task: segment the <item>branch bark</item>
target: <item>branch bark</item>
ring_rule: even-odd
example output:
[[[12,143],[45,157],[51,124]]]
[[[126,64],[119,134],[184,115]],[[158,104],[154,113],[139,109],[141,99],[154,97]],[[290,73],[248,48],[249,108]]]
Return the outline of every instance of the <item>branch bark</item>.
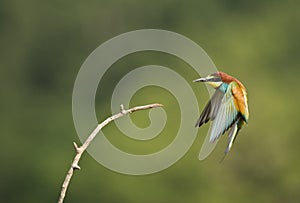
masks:
[[[78,164],[81,157],[84,152],[90,144],[93,139],[94,139],[101,129],[112,121],[117,119],[129,113],[132,113],[136,111],[150,109],[150,108],[161,107],[164,105],[156,103],[155,104],[151,104],[142,106],[137,106],[127,110],[125,110],[123,105],[120,105],[120,113],[119,113],[108,118],[101,123],[97,125],[97,126],[89,136],[82,146],[78,147],[78,146],[74,141],[73,144],[76,150],[76,154],[66,176],[62,186],[59,198],[58,203],[63,203],[66,193],[69,184],[71,179],[74,172],[74,170],[79,170],[80,168]]]

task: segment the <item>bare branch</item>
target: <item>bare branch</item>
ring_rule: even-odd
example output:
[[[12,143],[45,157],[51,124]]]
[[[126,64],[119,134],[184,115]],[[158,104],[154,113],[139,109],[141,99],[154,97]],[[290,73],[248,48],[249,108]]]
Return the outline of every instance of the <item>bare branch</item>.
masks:
[[[97,126],[89,136],[82,146],[78,147],[78,145],[74,142],[73,144],[76,151],[76,155],[67,174],[63,183],[58,203],[63,203],[66,192],[72,176],[74,171],[74,170],[78,170],[81,168],[78,164],[81,157],[84,152],[90,144],[91,142],[96,136],[102,128],[112,121],[130,113],[132,113],[136,111],[150,109],[150,108],[161,107],[164,105],[156,103],[155,104],[151,104],[142,106],[137,106],[127,110],[125,110],[123,105],[121,103],[120,108],[120,113],[119,113],[108,118],[101,123],[97,125]]]

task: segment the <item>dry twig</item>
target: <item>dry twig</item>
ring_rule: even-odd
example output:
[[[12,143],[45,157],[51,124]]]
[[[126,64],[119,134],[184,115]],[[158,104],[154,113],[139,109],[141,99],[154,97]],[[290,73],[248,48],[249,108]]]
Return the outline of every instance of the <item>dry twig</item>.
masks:
[[[76,155],[66,176],[62,186],[60,196],[58,202],[59,203],[63,203],[66,192],[71,179],[73,174],[74,170],[78,169],[79,170],[80,168],[78,164],[79,161],[83,153],[87,148],[91,142],[102,128],[112,121],[121,117],[129,113],[132,113],[136,111],[150,109],[150,108],[161,107],[164,105],[156,103],[155,104],[151,104],[142,106],[137,106],[127,110],[125,110],[123,105],[120,106],[120,113],[119,113],[108,118],[101,123],[97,125],[97,126],[94,130],[89,136],[82,146],[78,147],[78,146],[75,142],[73,143],[76,151]]]

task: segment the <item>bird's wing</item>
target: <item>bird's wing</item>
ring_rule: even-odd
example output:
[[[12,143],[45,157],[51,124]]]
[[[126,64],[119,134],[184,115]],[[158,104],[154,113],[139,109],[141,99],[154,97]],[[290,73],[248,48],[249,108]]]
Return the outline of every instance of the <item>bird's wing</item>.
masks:
[[[217,89],[211,99],[205,107],[198,120],[195,126],[195,127],[199,127],[203,124],[208,122],[210,120],[214,120],[214,119],[216,116],[217,115],[220,104],[224,95],[224,93]]]
[[[238,84],[235,82],[231,82],[228,87],[221,101],[215,118],[212,127],[210,135],[210,142],[214,142],[217,139],[229,129],[233,124],[236,120],[238,114],[238,110],[235,104],[235,99],[232,91],[238,87]]]

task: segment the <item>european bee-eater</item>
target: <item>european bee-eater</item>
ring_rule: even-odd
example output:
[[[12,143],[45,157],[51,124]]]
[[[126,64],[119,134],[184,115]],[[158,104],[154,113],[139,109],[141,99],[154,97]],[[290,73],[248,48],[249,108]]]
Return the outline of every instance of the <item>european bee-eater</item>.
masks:
[[[228,135],[229,139],[227,147],[224,153],[224,156],[229,152],[238,133],[241,128],[248,122],[249,114],[248,107],[247,94],[246,90],[244,86],[240,81],[233,77],[222,72],[217,72],[212,74],[211,74],[204,78],[200,78],[193,81],[194,82],[205,82],[212,86],[216,90],[214,94],[211,99],[205,107],[198,120],[195,127],[200,127],[203,123],[207,123],[209,120],[213,121],[209,142],[214,142],[229,129]]]

